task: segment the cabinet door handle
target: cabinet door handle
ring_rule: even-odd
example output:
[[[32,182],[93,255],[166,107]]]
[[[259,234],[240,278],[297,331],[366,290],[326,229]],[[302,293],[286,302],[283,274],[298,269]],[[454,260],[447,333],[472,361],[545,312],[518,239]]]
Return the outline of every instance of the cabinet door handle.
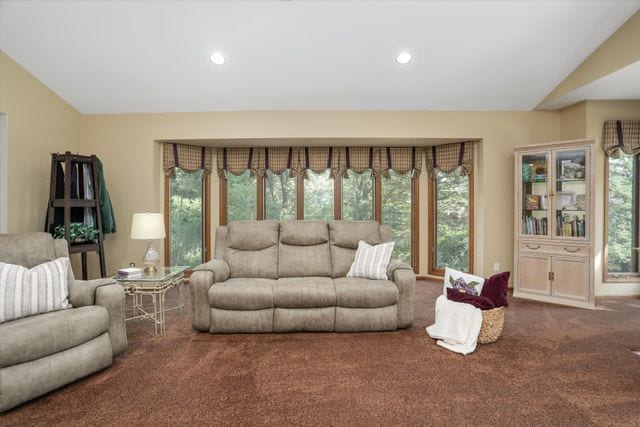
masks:
[[[539,245],[533,246],[529,244],[526,244],[525,246],[530,249],[535,250],[539,249],[541,246]]]
[[[580,248],[577,248],[571,249],[567,247],[564,247],[564,250],[571,253],[575,253],[580,251]]]

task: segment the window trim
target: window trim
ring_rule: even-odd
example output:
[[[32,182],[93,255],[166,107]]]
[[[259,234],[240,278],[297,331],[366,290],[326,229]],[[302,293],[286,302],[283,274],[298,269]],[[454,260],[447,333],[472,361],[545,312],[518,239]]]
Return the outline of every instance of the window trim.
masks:
[[[444,269],[437,268],[435,263],[436,225],[435,217],[436,205],[436,179],[429,176],[428,195],[428,274],[436,276],[444,276]],[[475,219],[475,182],[474,175],[472,172],[469,176],[469,267],[468,274],[474,274],[474,263],[475,259],[474,255],[475,233],[474,227]]]
[[[203,263],[212,260],[211,243],[211,174],[203,174],[203,204],[204,208],[203,213],[203,251],[204,249]],[[164,213],[165,233],[166,237],[163,242],[164,250],[164,266],[170,266],[170,180],[171,178],[165,175],[164,184]],[[190,277],[192,270],[185,271],[185,277]]]
[[[609,156],[605,155],[604,158],[604,216],[605,220],[603,230],[603,250],[602,279],[604,283],[637,283],[640,279],[640,272],[636,273],[628,273],[621,277],[615,277],[623,275],[619,273],[610,274],[608,271],[608,248],[609,206]],[[634,192],[635,199],[638,200],[640,193],[640,154],[635,154],[635,166],[637,169]],[[636,230],[640,234],[640,211],[638,217],[639,224],[636,224]]]

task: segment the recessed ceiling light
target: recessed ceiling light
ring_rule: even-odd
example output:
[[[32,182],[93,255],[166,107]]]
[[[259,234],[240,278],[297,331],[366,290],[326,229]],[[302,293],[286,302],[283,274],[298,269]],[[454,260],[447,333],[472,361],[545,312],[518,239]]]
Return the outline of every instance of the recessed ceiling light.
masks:
[[[226,58],[219,52],[215,52],[211,54],[210,57],[211,62],[217,65],[221,65],[225,64],[226,60]]]
[[[405,64],[409,63],[412,59],[412,55],[408,52],[404,51],[399,53],[396,57],[396,62],[400,64]]]

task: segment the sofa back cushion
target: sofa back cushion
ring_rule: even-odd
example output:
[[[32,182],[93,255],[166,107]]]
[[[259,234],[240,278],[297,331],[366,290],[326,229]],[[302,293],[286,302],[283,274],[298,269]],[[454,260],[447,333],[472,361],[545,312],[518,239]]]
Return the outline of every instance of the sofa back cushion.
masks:
[[[35,233],[9,234],[0,234],[0,262],[11,264],[21,265],[26,268],[31,268],[37,265],[56,259],[56,253],[54,245],[54,240],[51,234],[43,232],[37,232]]]
[[[330,246],[332,267],[332,278],[345,277],[355,259],[355,255],[360,239],[371,245],[375,245],[391,240],[388,226],[380,226],[376,221],[334,221],[329,223]]]
[[[332,271],[329,244],[328,224],[324,221],[291,221],[280,221],[280,239],[278,261],[278,277],[330,277]]]
[[[226,245],[223,258],[229,265],[231,278],[277,278],[278,254],[278,223],[274,221],[233,221],[227,227],[227,234]]]

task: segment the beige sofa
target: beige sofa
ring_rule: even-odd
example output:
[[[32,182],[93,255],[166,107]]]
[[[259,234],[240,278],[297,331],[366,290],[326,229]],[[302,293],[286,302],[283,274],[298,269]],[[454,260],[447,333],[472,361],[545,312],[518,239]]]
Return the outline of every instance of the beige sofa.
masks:
[[[190,290],[192,298],[192,325],[195,330],[217,333],[317,331],[351,332],[356,331],[385,331],[408,327],[413,323],[415,275],[410,266],[395,260],[390,263],[387,273],[389,280],[374,280],[345,277],[353,261],[359,239],[374,244],[391,241],[391,228],[371,221],[237,221],[216,229],[215,259],[195,268],[190,280]]]
[[[70,268],[68,286],[70,302],[73,308],[23,318],[0,324],[0,412],[4,411],[111,365],[113,358],[126,350],[127,340],[124,318],[124,290],[113,279],[101,279],[85,281],[75,280]],[[30,268],[45,262],[69,255],[66,240],[54,240],[49,233],[27,233],[23,234],[0,234],[0,261]]]

